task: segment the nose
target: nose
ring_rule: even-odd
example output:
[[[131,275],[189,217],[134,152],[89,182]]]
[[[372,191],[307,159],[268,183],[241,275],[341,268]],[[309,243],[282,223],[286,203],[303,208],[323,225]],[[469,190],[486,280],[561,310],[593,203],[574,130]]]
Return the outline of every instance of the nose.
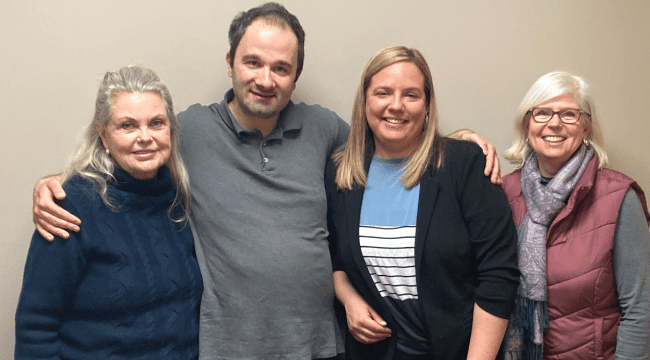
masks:
[[[556,113],[555,115],[554,113],[547,123],[547,126],[559,126],[562,122],[560,118],[560,115]]]
[[[400,112],[403,110],[404,106],[403,102],[401,97],[397,95],[394,95],[390,101],[388,109],[393,112]]]
[[[259,71],[258,75],[255,80],[256,85],[263,89],[270,89],[272,88],[274,84],[270,67],[262,67]]]
[[[138,136],[138,140],[141,142],[147,142],[152,140],[152,138],[150,134],[149,130],[146,126],[141,128]]]

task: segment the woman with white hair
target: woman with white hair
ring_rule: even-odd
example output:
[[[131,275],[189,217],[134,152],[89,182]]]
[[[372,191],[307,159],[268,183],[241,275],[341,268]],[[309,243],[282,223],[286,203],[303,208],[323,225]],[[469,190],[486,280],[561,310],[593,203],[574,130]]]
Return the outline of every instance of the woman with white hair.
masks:
[[[605,168],[607,161],[602,134],[588,86],[582,78],[563,72],[551,72],[538,79],[525,96],[518,109],[515,125],[517,137],[505,157],[520,168],[504,178],[503,187],[508,197],[518,229],[521,281],[517,294],[516,309],[509,323],[503,347],[507,359],[650,359],[650,234],[647,227],[650,217],[643,192],[634,180],[617,171]]]
[[[60,238],[50,243],[35,230],[29,250],[16,317],[16,336],[15,359],[198,359],[198,322],[202,280],[195,254],[192,233],[188,225],[190,200],[188,175],[179,154],[179,127],[168,88],[152,70],[133,66],[106,73],[98,91],[94,117],[77,152],[62,176],[66,197],[62,202],[63,208],[82,219],[85,226],[66,240]]]

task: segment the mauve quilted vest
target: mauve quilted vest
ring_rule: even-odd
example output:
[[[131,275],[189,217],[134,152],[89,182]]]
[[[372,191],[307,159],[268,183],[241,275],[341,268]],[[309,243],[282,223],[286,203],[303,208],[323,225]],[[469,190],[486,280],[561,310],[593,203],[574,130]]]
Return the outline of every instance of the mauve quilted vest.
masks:
[[[598,160],[595,156],[588,165],[583,175],[573,190],[566,205],[551,223],[547,233],[548,316],[550,325],[544,337],[544,359],[613,359],[616,346],[616,337],[621,314],[615,287],[612,259],[613,239],[621,203],[629,187],[635,190],[641,200],[648,222],[650,218],[643,192],[635,181],[621,173],[608,169],[597,170]],[[520,184],[521,171],[518,170],[504,177],[503,186],[512,208],[514,221],[518,227],[527,210]]]

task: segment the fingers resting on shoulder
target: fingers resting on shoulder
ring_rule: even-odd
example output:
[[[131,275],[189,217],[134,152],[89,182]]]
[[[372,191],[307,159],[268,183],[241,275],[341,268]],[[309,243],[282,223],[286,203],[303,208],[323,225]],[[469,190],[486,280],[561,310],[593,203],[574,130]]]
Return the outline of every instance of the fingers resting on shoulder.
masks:
[[[487,141],[484,137],[477,133],[470,130],[463,130],[458,133],[458,137],[463,140],[474,142],[481,147],[486,158],[486,166],[484,170],[484,175],[489,176],[492,183],[497,184],[501,184],[502,182],[500,164],[495,146]]]
[[[60,200],[64,199],[66,195],[61,185],[59,174],[53,176],[49,176],[38,181],[34,188],[33,199],[33,221],[38,232],[45,238],[51,241],[57,236],[64,238],[70,237],[68,231],[79,231],[80,219],[65,210],[56,203],[55,199]]]

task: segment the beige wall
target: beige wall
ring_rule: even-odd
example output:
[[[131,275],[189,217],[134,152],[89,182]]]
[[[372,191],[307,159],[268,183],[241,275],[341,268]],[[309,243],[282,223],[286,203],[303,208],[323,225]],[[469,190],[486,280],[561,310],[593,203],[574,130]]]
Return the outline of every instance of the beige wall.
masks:
[[[567,70],[583,76],[590,82],[601,119],[612,167],[636,178],[643,188],[650,192],[649,112],[650,94],[650,0],[611,1],[597,0],[532,1],[510,0],[482,1],[361,1],[339,0],[322,1],[285,0],[286,7],[298,16],[307,34],[305,67],[293,99],[324,105],[348,120],[357,80],[367,60],[382,47],[401,44],[420,49],[426,56],[433,72],[443,133],[466,126],[483,134],[503,152],[512,141],[512,115],[525,92],[540,75],[553,70]],[[24,263],[33,227],[31,220],[31,188],[41,175],[59,172],[91,115],[96,90],[103,72],[136,63],[157,70],[172,90],[178,111],[196,102],[207,104],[219,101],[230,85],[224,58],[228,48],[226,35],[229,22],[238,11],[260,4],[256,1],[170,1],[4,0],[0,17],[0,97],[2,116],[0,193],[2,201],[0,256],[0,360],[13,358],[14,314],[21,283]],[[504,174],[513,169],[506,164]]]

